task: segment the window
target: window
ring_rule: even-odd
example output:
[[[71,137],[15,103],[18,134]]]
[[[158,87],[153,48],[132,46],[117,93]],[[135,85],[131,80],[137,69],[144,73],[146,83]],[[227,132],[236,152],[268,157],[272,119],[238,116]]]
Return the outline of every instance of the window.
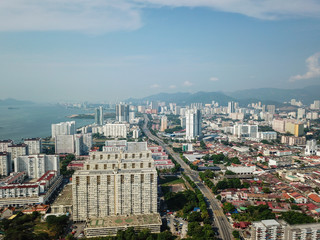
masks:
[[[104,159],[103,158],[103,155],[100,155],[100,160]]]
[[[98,170],[98,164],[95,165],[95,170]]]
[[[139,157],[142,158],[142,154],[141,152]]]
[[[150,177],[151,184],[152,183],[154,182],[154,174],[151,174]]]
[[[127,164],[125,163],[124,165],[124,169],[126,169],[127,168]]]
[[[86,169],[89,170],[90,170],[90,165],[86,165]]]
[[[90,178],[91,177],[87,176],[87,185],[90,185]]]
[[[100,185],[100,176],[97,176],[97,185]]]
[[[134,170],[135,166],[135,163],[132,163],[132,167]]]
[[[76,185],[79,185],[79,177],[77,175],[76,180]]]
[[[132,158],[135,158],[135,154],[132,154]]]
[[[104,169],[107,169],[107,164],[104,164]]]
[[[125,154],[125,159],[129,158],[128,157],[128,154]]]
[[[140,168],[143,168],[143,163],[140,163]]]
[[[134,175],[131,175],[131,183],[134,183]]]
[[[115,169],[115,164],[112,164],[112,169]]]
[[[115,154],[115,159],[119,158],[118,157],[118,154]]]
[[[150,154],[148,152],[147,154],[147,158],[149,158]]]
[[[96,156],[94,154],[92,157],[94,161]]]
[[[144,176],[145,175],[141,174],[141,183],[144,183]]]
[[[110,158],[110,154],[108,154],[108,161]]]
[[[148,163],[148,167],[151,168],[151,163]]]
[[[107,185],[110,185],[111,180],[109,174],[107,177]]]
[[[121,184],[125,183],[124,182],[124,175],[121,175]]]

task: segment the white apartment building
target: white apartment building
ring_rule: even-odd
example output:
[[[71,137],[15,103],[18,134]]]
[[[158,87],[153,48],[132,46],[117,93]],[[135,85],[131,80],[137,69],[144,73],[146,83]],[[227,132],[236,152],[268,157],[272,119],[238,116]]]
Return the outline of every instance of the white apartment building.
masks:
[[[252,230],[251,239],[254,240],[267,240],[265,239],[272,240],[285,240],[284,235],[285,235],[285,231],[284,226],[283,226],[278,222],[277,221],[272,219],[273,220],[263,220],[259,222],[253,222],[252,225]]]
[[[192,140],[202,135],[202,117],[201,112],[200,110],[188,109],[187,109],[185,113],[186,123],[186,139],[188,140]]]
[[[75,121],[70,121],[68,122],[63,122],[51,125],[52,134],[52,138],[54,138],[59,135],[71,135],[76,134],[76,132]]]
[[[255,165],[249,166],[235,165],[237,166],[229,166],[228,165],[227,170],[229,170],[237,174],[242,175],[251,175],[256,171],[256,167]]]
[[[119,215],[121,216],[128,215],[146,214],[157,213],[157,174],[153,160],[151,156],[151,151],[148,150],[139,152],[92,152],[90,159],[84,166],[84,170],[76,171],[73,176],[72,190],[73,194],[73,221],[85,221],[89,218],[102,218]]]
[[[28,139],[24,139],[24,142],[27,146],[28,150],[28,154],[31,155],[36,154],[40,154],[42,151],[42,142],[41,138],[30,138]]]
[[[305,155],[316,155],[317,153],[317,141],[314,139],[310,140],[308,140],[306,144],[305,153]]]
[[[8,147],[8,151],[10,154],[11,159],[13,159],[19,156],[24,156],[28,154],[27,147],[27,145],[25,144],[13,144],[9,146]]]
[[[237,136],[239,138],[244,137],[257,138],[258,130],[258,125],[239,124],[238,124],[237,124],[233,126],[233,135]]]
[[[0,152],[0,174],[1,176],[5,176],[9,175],[9,174],[11,171],[11,162],[10,158],[9,153],[5,152]]]
[[[138,139],[141,135],[141,130],[139,128],[135,128],[133,131],[133,136],[131,136],[135,139]]]
[[[40,178],[33,182],[22,183],[26,176],[26,172],[16,172],[12,173],[6,178],[1,182],[0,189],[0,207],[9,206],[18,206],[38,204],[45,204],[56,190],[60,186],[62,182],[62,177],[55,171],[46,171]]]
[[[276,140],[277,138],[277,133],[275,132],[258,132],[258,139],[263,140]]]
[[[67,153],[75,153],[75,135],[56,135],[55,138],[55,152],[56,154]]]
[[[103,125],[104,123],[104,117],[103,108],[101,105],[100,107],[95,109],[95,124],[99,125]]]
[[[25,172],[28,176],[30,178],[39,178],[43,175],[48,171],[54,170],[55,171],[59,174],[60,168],[60,161],[59,156],[55,155],[37,154],[39,155],[36,155],[20,156],[14,159],[14,171],[17,172]]]
[[[13,141],[11,140],[0,140],[0,152],[8,152],[8,147],[12,145],[13,145]]]
[[[129,122],[129,105],[123,104],[117,104],[116,107],[116,120],[120,122]]]
[[[127,136],[127,129],[126,124],[105,124],[103,127],[103,132],[104,136],[111,138],[126,138]]]
[[[251,239],[254,240],[299,240],[316,240],[320,239],[320,224],[318,223],[303,224],[291,225],[282,220],[275,220],[264,220],[257,222],[253,222],[251,230]]]

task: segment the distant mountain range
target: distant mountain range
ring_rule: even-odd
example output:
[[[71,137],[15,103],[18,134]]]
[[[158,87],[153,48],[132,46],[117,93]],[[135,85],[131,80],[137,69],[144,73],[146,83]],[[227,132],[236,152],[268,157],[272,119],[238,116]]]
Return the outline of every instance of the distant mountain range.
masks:
[[[18,100],[10,98],[2,100],[0,98],[0,106],[14,106],[27,105],[34,104],[33,102],[29,101]]]
[[[204,103],[202,104],[210,103],[213,101],[219,102],[220,105],[226,105],[230,101],[238,101],[240,105],[245,106],[250,103],[260,101],[264,104],[273,104],[279,106],[279,107],[283,105],[283,102],[288,102],[292,99],[300,100],[305,104],[309,104],[316,100],[320,100],[320,85],[316,85],[298,89],[287,89],[267,88],[263,88],[243,90],[232,92],[227,93],[219,92],[208,92],[186,93],[182,92],[174,93],[161,93],[138,99],[132,98],[126,100],[126,102],[141,103],[147,101],[155,101],[174,102],[181,105],[187,105],[193,103]]]

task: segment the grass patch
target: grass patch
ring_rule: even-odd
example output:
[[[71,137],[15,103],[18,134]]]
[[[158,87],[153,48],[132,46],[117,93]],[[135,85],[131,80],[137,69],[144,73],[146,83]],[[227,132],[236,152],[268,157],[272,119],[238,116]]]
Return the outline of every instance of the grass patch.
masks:
[[[165,186],[169,186],[175,184],[184,183],[184,180],[180,178],[176,177],[167,177],[165,178],[161,178],[159,179],[160,185]]]

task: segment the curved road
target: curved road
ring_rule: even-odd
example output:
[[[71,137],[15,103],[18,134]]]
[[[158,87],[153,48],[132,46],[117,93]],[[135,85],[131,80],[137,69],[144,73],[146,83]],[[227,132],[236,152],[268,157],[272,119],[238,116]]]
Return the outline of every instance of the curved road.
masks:
[[[159,138],[151,133],[147,126],[149,120],[148,116],[144,113],[144,121],[143,130],[146,136],[150,139],[158,143],[167,153],[171,154],[174,159],[180,164],[182,169],[183,169],[185,174],[196,184],[205,197],[214,215],[215,222],[216,222],[219,229],[219,234],[221,238],[227,240],[232,240],[231,233],[230,225],[219,204],[210,190],[199,180],[199,176],[198,172],[193,170],[181,159],[179,154],[175,153],[172,149]]]

